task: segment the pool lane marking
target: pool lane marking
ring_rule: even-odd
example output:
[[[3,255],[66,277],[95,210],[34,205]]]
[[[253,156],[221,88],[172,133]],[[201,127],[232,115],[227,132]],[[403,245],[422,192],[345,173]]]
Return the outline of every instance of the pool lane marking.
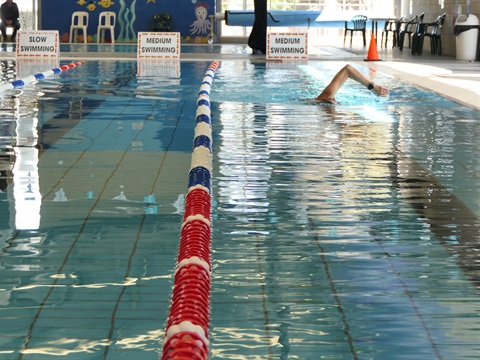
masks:
[[[57,274],[61,274],[64,268],[67,264],[71,254],[79,241],[94,211],[101,199],[103,193],[107,188],[106,184],[113,178],[131,147],[130,144],[126,149],[113,170],[106,180],[103,188],[96,199],[94,203],[88,212],[74,240],[68,249],[60,266],[57,270]],[[17,360],[23,359],[25,352],[28,348],[32,335],[33,331],[40,316],[47,302],[55,288],[60,278],[56,277],[54,281],[50,284],[50,288],[44,297],[37,310],[29,327],[28,333],[18,355]],[[139,225],[141,230],[137,232],[137,237],[134,244],[134,248],[131,253],[129,260],[130,265],[131,258],[135,252],[138,242],[143,224],[144,218]],[[64,174],[68,173],[93,145],[96,141],[92,141],[91,145],[83,151],[81,155]],[[110,335],[104,354],[105,357],[108,353],[108,350],[112,340]],[[101,133],[105,132],[109,127],[118,118],[114,118],[110,123]],[[115,306],[113,313],[115,313],[118,307],[118,302]],[[143,129],[138,131],[134,139],[141,133]],[[62,177],[53,188],[58,185],[63,177]],[[121,294],[122,296],[125,290],[122,288]],[[128,109],[128,103],[124,108],[124,109]]]
[[[342,303],[341,298],[337,289],[335,285],[335,281],[333,278],[328,261],[325,255],[326,252],[322,245],[317,233],[315,223],[309,215],[308,220],[309,229],[313,232],[313,238],[316,245],[320,251],[319,255],[330,287],[331,293],[333,297],[338,311],[340,315],[343,326],[343,332],[345,336],[345,340],[349,347],[352,359],[357,360],[359,359],[354,344],[354,340],[352,336],[350,327],[345,310]]]
[[[77,67],[83,64],[85,62],[76,62],[72,63],[48,70],[44,72],[39,73],[20,79],[14,80],[8,83],[0,85],[0,93],[5,92],[3,91],[11,90],[22,87],[28,84],[38,81],[55,74],[59,74],[70,69]]]
[[[116,316],[121,303],[121,301],[125,292],[129,286],[127,285],[123,285],[119,293],[110,317],[110,328],[106,339],[107,343],[105,346],[102,359],[105,360],[108,358],[109,352],[112,344],[113,336],[115,330]],[[170,141],[166,147],[161,161],[160,162],[157,173],[151,188],[150,194],[153,194],[159,179],[171,145],[172,145],[175,138],[175,134],[178,129],[179,123],[184,110],[185,102],[183,102],[181,106],[173,132],[172,132]],[[124,275],[124,279],[130,278],[133,261],[133,257],[135,256],[140,240],[145,222],[148,214],[144,212],[140,221],[139,226],[132,249],[129,256],[126,271]]]
[[[56,277],[50,287],[50,288],[39,305],[37,310],[29,327],[28,333],[22,346],[17,358],[19,360],[23,359],[24,354],[28,347],[36,324],[46,304],[57,284],[60,277]],[[59,268],[57,270],[57,274],[61,274],[64,268],[67,264],[71,254],[76,246],[93,212],[100,200],[102,195],[106,188],[106,186],[104,186],[98,197],[88,212],[74,240],[68,249]],[[121,162],[120,160],[105,182],[106,184],[110,180],[118,169]],[[88,149],[85,149],[82,154],[67,171],[70,171],[74,166],[83,156]],[[125,150],[121,160],[125,157],[127,150]],[[93,146],[94,140],[89,147]],[[113,123],[114,119],[110,122]],[[104,131],[109,127],[107,126]],[[57,184],[62,180],[60,179]]]

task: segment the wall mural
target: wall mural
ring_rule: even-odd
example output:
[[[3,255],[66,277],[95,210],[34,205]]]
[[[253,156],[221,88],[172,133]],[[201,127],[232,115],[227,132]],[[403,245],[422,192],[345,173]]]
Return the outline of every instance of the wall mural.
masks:
[[[120,10],[118,14],[118,22],[120,26],[120,34],[117,39],[118,42],[137,42],[137,36],[135,31],[133,27],[136,17],[135,12],[135,8],[136,0],[133,0],[130,7],[126,7],[125,0],[120,0],[121,5]],[[151,1],[147,0],[147,3]]]
[[[84,0],[80,0],[76,2],[78,3],[77,4],[82,6],[83,5],[87,5],[86,7],[89,11],[93,11],[95,10],[97,6],[95,1],[90,1],[88,2]],[[113,1],[109,0],[100,0],[99,2],[98,0],[98,5],[106,9],[113,5],[114,3]]]
[[[76,11],[86,11],[90,14],[89,19],[87,42],[96,42],[97,38],[98,15],[104,11],[114,11],[117,15],[115,30],[115,41],[120,43],[137,43],[137,32],[152,31],[153,25],[152,18],[154,14],[167,13],[171,16],[172,22],[171,31],[180,32],[183,43],[203,44],[213,40],[211,16],[215,14],[215,0],[89,0],[72,0],[64,3],[60,9],[56,0],[43,0],[43,7],[46,11],[42,15],[43,30],[59,30],[62,42],[69,42],[70,17]],[[79,34],[77,41],[83,42],[83,34]],[[47,9],[55,9],[54,13]],[[108,35],[106,41],[111,42]]]
[[[204,38],[208,36],[211,28],[211,24],[208,18],[208,14],[209,4],[200,2],[196,3],[195,4],[196,0],[194,0],[195,6],[195,13],[196,19],[191,26],[191,36],[197,35]]]

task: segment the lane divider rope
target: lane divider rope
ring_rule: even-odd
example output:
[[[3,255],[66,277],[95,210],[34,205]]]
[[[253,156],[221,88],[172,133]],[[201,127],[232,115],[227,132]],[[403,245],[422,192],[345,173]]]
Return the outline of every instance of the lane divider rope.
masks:
[[[210,91],[215,73],[220,63],[216,61],[211,63],[206,72],[199,90],[197,99],[196,122],[188,184],[188,190],[185,200],[185,207],[181,231],[177,262],[169,314],[165,333],[162,360],[189,359],[201,360],[208,359],[210,308],[211,256],[210,246],[211,238],[211,213],[212,141]]]
[[[45,78],[54,74],[59,74],[64,71],[80,66],[85,62],[76,62],[72,63],[48,70],[44,72],[35,74],[21,79],[19,79],[0,85],[0,93],[4,91],[10,90],[22,87],[26,85]]]

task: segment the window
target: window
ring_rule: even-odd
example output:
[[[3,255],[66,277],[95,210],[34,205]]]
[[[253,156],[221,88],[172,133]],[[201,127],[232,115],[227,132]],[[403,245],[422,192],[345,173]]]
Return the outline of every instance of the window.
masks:
[[[394,4],[396,0],[268,0],[268,9],[275,10],[301,10],[305,11],[312,10],[351,11],[359,11],[367,13],[365,14],[374,13],[383,16],[394,16]],[[220,0],[221,4],[221,12],[228,10],[254,10],[254,0]],[[251,30],[251,27],[226,26],[222,21],[221,30],[221,37],[244,36],[248,36]]]
[[[15,0],[19,8],[20,14],[20,18],[19,18],[21,26],[21,30],[37,30],[37,23],[36,19],[37,13],[37,0]]]

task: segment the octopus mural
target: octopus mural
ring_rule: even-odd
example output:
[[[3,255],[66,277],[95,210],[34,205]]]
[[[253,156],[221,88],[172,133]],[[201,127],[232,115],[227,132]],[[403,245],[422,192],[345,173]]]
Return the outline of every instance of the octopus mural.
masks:
[[[211,22],[207,19],[208,13],[208,4],[204,3],[195,3],[195,13],[196,19],[190,27],[191,31],[191,35],[207,35],[211,28]]]

